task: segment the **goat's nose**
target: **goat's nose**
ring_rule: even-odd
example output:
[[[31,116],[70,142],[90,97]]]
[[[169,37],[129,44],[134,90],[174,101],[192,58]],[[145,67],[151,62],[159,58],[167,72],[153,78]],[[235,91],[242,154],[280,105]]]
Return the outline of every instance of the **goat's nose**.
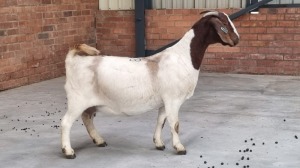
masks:
[[[236,45],[239,43],[239,37],[235,37],[233,40],[235,46]]]

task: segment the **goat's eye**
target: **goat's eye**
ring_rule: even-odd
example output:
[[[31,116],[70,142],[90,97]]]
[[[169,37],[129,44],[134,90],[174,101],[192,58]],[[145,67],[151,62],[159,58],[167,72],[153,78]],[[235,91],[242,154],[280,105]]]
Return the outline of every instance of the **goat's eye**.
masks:
[[[228,29],[225,27],[221,27],[221,30],[225,33],[227,34],[228,33]]]

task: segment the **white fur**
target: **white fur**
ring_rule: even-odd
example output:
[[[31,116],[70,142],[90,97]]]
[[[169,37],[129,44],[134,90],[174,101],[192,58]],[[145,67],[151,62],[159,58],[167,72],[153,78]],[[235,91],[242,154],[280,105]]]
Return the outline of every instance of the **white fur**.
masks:
[[[179,152],[184,152],[185,150],[179,139],[179,137],[175,127],[178,122],[178,112],[180,107],[184,101],[192,96],[197,83],[199,71],[194,69],[191,63],[190,48],[191,39],[195,36],[193,30],[189,30],[185,35],[177,44],[160,53],[148,58],[137,59],[124,57],[104,56],[76,56],[73,50],[69,52],[66,59],[66,81],[65,88],[68,99],[68,110],[62,121],[62,147],[65,151],[65,155],[74,155],[74,150],[71,148],[69,135],[72,124],[87,108],[97,106],[99,112],[108,113],[119,115],[123,114],[128,115],[134,115],[160,108],[161,110],[154,137],[157,148],[163,145],[161,138],[162,121],[167,118],[172,130],[174,147]],[[95,139],[97,144],[104,143],[103,138],[95,133],[94,127],[91,121],[87,121],[89,118],[82,115],[91,137]],[[158,68],[158,72],[152,72],[147,63],[159,59]]]

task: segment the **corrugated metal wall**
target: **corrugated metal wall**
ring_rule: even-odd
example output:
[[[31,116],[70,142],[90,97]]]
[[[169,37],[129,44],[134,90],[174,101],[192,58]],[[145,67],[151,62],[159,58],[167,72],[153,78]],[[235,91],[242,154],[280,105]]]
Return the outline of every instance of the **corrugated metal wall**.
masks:
[[[213,9],[220,8],[245,8],[246,4],[246,0],[153,0],[153,8],[156,9],[191,9],[195,8],[199,9],[204,8],[209,8]],[[134,9],[134,0],[99,0],[99,9],[104,10],[129,10]],[[300,3],[300,0],[273,0],[273,1],[268,4],[293,4]]]

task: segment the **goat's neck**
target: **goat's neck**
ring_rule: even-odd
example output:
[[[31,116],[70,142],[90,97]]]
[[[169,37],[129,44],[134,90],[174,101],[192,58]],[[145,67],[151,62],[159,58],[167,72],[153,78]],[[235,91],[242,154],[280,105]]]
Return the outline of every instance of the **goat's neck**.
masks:
[[[177,44],[173,46],[175,48],[181,53],[187,57],[185,58],[188,58],[190,62],[188,62],[192,65],[193,69],[198,70],[200,69],[200,66],[204,56],[204,54],[206,50],[209,45],[206,41],[205,38],[205,33],[204,33],[200,35],[195,35],[194,30],[192,29],[188,31]]]

